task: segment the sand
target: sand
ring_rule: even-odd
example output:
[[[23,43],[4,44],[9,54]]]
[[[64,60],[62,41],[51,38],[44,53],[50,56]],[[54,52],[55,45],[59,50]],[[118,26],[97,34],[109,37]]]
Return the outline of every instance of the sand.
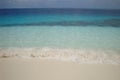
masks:
[[[51,48],[0,48],[0,58],[8,58],[12,57],[13,58],[33,58],[46,59],[55,60],[64,61],[68,61],[77,63],[94,64],[113,64],[120,65],[120,49],[114,49],[116,50],[112,49],[114,50],[110,49],[67,49]]]
[[[108,64],[80,64],[72,62],[67,62],[54,60],[50,60],[34,58],[30,58],[26,59],[22,58],[0,58],[0,80],[120,80],[120,65]]]

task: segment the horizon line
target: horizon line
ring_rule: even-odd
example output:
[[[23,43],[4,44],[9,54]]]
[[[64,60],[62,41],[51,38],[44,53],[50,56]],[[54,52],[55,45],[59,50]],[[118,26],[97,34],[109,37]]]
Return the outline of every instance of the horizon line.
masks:
[[[102,8],[54,8],[56,7],[51,8],[53,7],[47,8],[42,7],[44,8],[38,8],[32,7],[34,8],[0,8],[1,9],[80,9],[93,10],[120,10],[120,9],[114,9]]]

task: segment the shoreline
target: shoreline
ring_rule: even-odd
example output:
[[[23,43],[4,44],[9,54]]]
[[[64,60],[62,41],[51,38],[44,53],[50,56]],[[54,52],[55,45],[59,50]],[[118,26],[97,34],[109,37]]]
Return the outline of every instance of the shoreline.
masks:
[[[80,64],[109,64],[120,65],[120,50],[112,50],[102,49],[104,50],[100,49],[65,49],[49,48],[0,48],[0,59],[5,58],[27,59],[29,60],[30,59],[48,60],[52,60],[66,62],[72,62]]]

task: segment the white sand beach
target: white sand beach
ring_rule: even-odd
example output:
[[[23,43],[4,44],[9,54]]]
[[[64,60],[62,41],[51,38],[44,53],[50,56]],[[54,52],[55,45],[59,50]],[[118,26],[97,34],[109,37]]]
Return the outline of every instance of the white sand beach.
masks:
[[[22,59],[18,58],[1,58],[0,61],[0,80],[120,80],[120,65],[106,64],[79,64],[71,62],[67,62],[51,60],[41,60],[37,58]]]
[[[1,48],[0,51],[0,80],[120,80],[120,58],[119,49],[118,51],[108,50],[92,50],[68,49],[61,49],[43,48]]]

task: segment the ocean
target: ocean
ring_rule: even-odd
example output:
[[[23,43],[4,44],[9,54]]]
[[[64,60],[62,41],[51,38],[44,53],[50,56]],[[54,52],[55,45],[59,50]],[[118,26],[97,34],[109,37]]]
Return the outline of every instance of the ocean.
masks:
[[[11,56],[9,55],[14,55],[10,53],[18,54],[25,53],[29,53],[33,55],[31,56],[41,56],[41,53],[45,53],[44,56],[53,54],[51,53],[57,53],[53,55],[60,53],[59,55],[60,57],[56,56],[58,57],[54,59],[71,60],[76,61],[80,63],[82,62],[101,63],[115,63],[120,64],[120,10],[107,10],[87,9],[60,9],[50,8],[52,9],[46,8],[43,8],[39,9],[0,9],[0,52],[3,57],[3,53],[8,55],[5,56]],[[60,58],[63,57],[63,53],[64,55],[67,53],[69,54],[69,58]],[[80,54],[87,56],[85,58],[81,58]],[[96,58],[93,60],[91,60],[91,56]],[[73,54],[77,54],[77,56],[75,55]],[[79,53],[79,58],[78,56]],[[83,61],[80,60],[82,59]]]

